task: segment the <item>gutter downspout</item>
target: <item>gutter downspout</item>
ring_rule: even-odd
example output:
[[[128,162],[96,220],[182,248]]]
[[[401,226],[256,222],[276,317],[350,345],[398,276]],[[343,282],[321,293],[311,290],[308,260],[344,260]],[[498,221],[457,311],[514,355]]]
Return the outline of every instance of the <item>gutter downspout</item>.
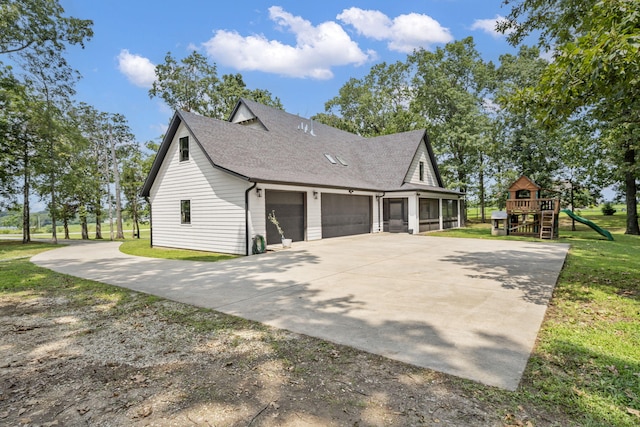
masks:
[[[250,256],[249,229],[249,192],[257,186],[257,182],[254,182],[252,186],[248,188],[245,192],[245,232],[246,252],[246,256]]]
[[[154,248],[153,247],[153,229],[152,210],[152,206],[150,202],[148,195],[145,199],[149,207],[149,218],[150,238],[150,247]],[[138,233],[138,238],[140,237]]]

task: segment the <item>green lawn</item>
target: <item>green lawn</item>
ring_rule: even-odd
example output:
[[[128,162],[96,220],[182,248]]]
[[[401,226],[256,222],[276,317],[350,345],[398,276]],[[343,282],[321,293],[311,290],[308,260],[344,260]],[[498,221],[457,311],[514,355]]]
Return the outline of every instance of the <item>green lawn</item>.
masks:
[[[555,425],[549,414],[570,418],[578,426],[640,426],[640,237],[624,235],[625,215],[620,212],[606,218],[598,210],[584,211],[580,214],[614,233],[615,242],[608,241],[586,226],[577,223],[577,231],[571,231],[570,218],[561,214],[560,242],[572,244],[570,250],[521,384],[516,392],[509,392],[462,380],[454,380],[470,395],[488,404],[502,415],[507,425]],[[125,300],[132,293],[119,288],[73,278],[36,267],[24,258],[51,247],[45,244],[22,245],[16,242],[0,242],[0,293],[17,294],[49,292],[62,293],[79,304],[87,304],[96,299]],[[121,246],[124,252],[138,255],[191,260],[218,260],[230,256],[189,251],[149,248],[148,239],[128,240]],[[492,239],[516,239],[509,237],[491,237],[489,224],[472,224],[469,228],[430,234],[434,236],[450,236]],[[519,413],[522,408],[528,413],[532,424],[519,420],[511,422],[510,414]]]
[[[150,242],[149,238],[126,240],[120,247],[120,251],[130,255],[169,259],[212,262],[235,258],[235,255],[189,250],[154,247],[150,247]]]
[[[51,230],[46,230],[45,227],[32,231],[31,236],[34,239],[45,239],[51,237]],[[79,224],[73,224],[69,226],[70,240],[81,239],[81,229]],[[15,236],[22,236],[22,230],[11,230],[5,229],[0,231],[0,239],[8,235]],[[133,238],[132,225],[131,223],[124,223],[123,226],[125,238]],[[103,239],[110,239],[110,229],[109,224],[101,224],[101,230]],[[150,233],[149,224],[143,225],[141,223],[140,227],[141,237],[149,237]],[[90,239],[94,239],[96,227],[95,224],[89,224],[88,227],[89,235]],[[58,239],[63,239],[64,235],[64,231],[63,226],[59,224],[57,227],[57,235]],[[114,222],[114,236],[116,231]]]
[[[625,228],[625,213],[617,213],[612,216],[603,216],[599,210],[581,210],[581,215],[614,233],[615,242],[608,241],[587,226],[578,223],[575,231],[571,231],[571,222],[567,215],[561,214],[560,238],[557,242],[571,243],[571,248],[557,285],[537,342],[536,348],[529,361],[516,401],[530,408],[548,404],[571,416],[578,425],[599,426],[640,426],[640,237],[623,235]],[[472,224],[470,228],[437,233],[433,235],[495,239],[539,240],[531,238],[491,237],[489,224]]]

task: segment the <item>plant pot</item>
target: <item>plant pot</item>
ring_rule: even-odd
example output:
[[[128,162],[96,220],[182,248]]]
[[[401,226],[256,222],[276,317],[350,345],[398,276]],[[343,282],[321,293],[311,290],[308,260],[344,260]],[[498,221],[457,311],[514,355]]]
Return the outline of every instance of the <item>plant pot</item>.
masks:
[[[283,238],[282,240],[282,244],[283,248],[290,248],[292,243],[292,239]]]

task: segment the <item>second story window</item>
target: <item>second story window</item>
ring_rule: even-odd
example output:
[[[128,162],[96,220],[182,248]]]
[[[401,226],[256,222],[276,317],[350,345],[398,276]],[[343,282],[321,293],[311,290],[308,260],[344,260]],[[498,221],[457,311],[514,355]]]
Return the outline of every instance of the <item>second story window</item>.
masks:
[[[424,181],[424,163],[422,160],[419,164],[419,179],[420,181]]]
[[[181,162],[184,161],[188,161],[189,159],[189,137],[187,136],[188,137],[183,137],[179,139],[179,159]]]

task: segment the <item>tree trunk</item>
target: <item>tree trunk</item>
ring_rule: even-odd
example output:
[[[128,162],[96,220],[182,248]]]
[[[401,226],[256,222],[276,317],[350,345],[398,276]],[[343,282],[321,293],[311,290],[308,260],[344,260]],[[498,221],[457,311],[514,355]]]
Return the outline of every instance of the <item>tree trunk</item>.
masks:
[[[23,165],[24,169],[23,176],[23,216],[22,220],[23,228],[23,237],[22,242],[27,243],[31,242],[30,231],[30,205],[29,201],[30,193],[30,181],[29,158],[27,149],[25,148],[23,160]]]
[[[95,239],[103,239],[102,233],[101,230],[101,225],[102,217],[101,219],[102,214],[101,209],[100,202],[98,199],[98,202],[95,207],[96,221],[96,226]]]
[[[462,224],[459,224],[460,228],[466,225],[468,217],[467,216],[467,210],[466,191],[467,193],[466,182],[467,182],[465,173],[461,171],[462,163],[461,161],[458,172],[458,179],[460,184],[459,191],[464,193],[464,197],[461,202],[462,218]]]
[[[57,226],[56,207],[55,186],[54,182],[55,178],[55,173],[52,172],[50,175],[51,183],[51,196],[50,215],[52,223],[52,235],[51,242],[55,244],[59,243],[58,242],[57,237]]]
[[[120,184],[120,177],[116,154],[115,148],[115,144],[110,131],[110,147],[114,181],[115,191],[116,217],[116,239],[124,239],[122,219],[121,197],[120,195],[121,191]]]
[[[88,227],[86,215],[82,216],[81,217],[81,236],[82,240],[88,240],[89,238]]]
[[[48,91],[46,96],[47,102],[46,111],[47,125],[49,128],[48,136],[49,140],[49,151],[50,173],[49,173],[51,197],[50,206],[50,215],[52,223],[52,234],[51,243],[58,244],[57,233],[57,211],[56,187],[55,183],[56,177],[56,165],[54,140],[53,133],[51,128],[53,127],[51,118],[50,107],[50,101]]]
[[[66,215],[65,216],[63,219],[64,237],[64,239],[69,240],[70,240],[69,228],[68,223],[68,219]]]
[[[570,195],[571,211],[574,212],[574,188],[573,183],[574,182],[570,181]],[[572,216],[572,231],[576,231],[575,219]]]
[[[636,235],[640,235],[640,228],[638,223],[637,204],[637,190],[634,170],[635,162],[635,150],[628,147],[625,153],[624,161],[626,165],[625,178],[625,189],[627,213],[626,220],[626,229],[625,234]]]
[[[132,203],[132,207],[131,211],[132,215],[132,237],[135,238],[140,238],[139,218],[138,217],[138,205],[136,200],[135,197]]]
[[[484,170],[484,160],[482,154],[480,157],[479,180],[479,196],[480,202],[481,218],[481,222],[484,223],[486,222],[485,211],[485,193]]]

